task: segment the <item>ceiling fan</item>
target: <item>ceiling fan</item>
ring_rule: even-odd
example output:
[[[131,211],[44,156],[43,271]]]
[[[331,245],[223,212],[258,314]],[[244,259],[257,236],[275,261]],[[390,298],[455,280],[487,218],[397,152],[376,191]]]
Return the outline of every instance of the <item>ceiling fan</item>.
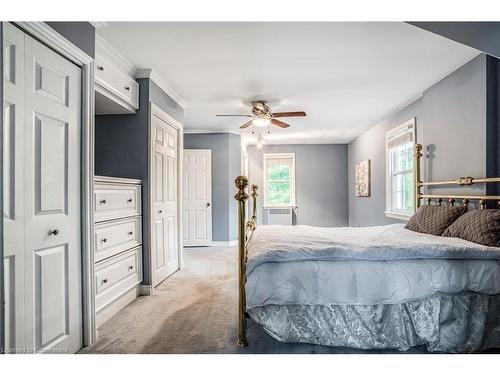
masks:
[[[282,128],[288,128],[290,125],[277,119],[277,118],[288,117],[305,117],[306,113],[302,111],[290,112],[279,112],[273,113],[270,107],[264,103],[266,101],[253,101],[252,104],[251,114],[245,115],[215,115],[218,117],[248,117],[253,119],[240,126],[241,130],[246,128],[253,124],[258,127],[265,127],[271,124],[278,126]]]

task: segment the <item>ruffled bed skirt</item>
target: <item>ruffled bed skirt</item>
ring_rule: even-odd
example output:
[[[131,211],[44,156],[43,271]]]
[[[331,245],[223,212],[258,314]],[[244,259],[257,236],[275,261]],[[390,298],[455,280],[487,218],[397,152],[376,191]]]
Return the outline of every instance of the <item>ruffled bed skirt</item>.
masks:
[[[262,326],[272,336],[281,342],[299,342],[331,346],[338,346],[365,349],[394,349],[405,351],[412,347],[425,345],[428,351],[437,352],[458,352],[463,353],[480,351],[492,348],[500,348],[500,295],[467,294],[465,295],[439,295],[413,302],[387,305],[270,305],[252,308],[248,312],[251,318]]]

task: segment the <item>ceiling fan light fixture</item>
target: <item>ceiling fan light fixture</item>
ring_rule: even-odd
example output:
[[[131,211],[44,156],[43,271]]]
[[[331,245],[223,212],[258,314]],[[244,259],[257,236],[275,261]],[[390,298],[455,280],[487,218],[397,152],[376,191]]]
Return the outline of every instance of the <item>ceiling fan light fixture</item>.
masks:
[[[271,123],[271,119],[267,118],[256,118],[252,120],[252,123],[257,127],[267,127]]]

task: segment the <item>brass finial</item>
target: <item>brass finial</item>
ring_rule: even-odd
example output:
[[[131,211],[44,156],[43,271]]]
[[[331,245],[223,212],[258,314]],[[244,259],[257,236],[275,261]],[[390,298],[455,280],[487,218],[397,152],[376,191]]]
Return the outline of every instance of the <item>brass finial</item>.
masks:
[[[480,209],[485,209],[486,207],[486,201],[485,199],[481,199],[479,202],[480,206]]]
[[[422,150],[422,145],[417,143],[416,145],[415,143],[414,149],[414,153],[415,157],[419,158],[419,157],[423,156],[421,152]]]
[[[255,198],[256,197],[259,195],[257,194],[258,186],[256,184],[252,184],[251,186],[251,190],[252,190],[251,196]]]
[[[235,183],[236,187],[239,191],[235,194],[235,199],[239,201],[244,201],[248,199],[248,195],[245,190],[248,185],[248,181],[247,177],[243,176],[239,176],[235,179]]]

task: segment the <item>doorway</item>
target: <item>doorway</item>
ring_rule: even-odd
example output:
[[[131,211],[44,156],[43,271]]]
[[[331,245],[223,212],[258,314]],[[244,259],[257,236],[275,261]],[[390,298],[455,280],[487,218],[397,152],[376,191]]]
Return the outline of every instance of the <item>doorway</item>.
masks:
[[[184,149],[184,163],[183,168],[184,172],[183,181],[184,192],[183,197],[183,212],[184,246],[210,246],[212,242],[212,185],[211,150],[202,150]]]

